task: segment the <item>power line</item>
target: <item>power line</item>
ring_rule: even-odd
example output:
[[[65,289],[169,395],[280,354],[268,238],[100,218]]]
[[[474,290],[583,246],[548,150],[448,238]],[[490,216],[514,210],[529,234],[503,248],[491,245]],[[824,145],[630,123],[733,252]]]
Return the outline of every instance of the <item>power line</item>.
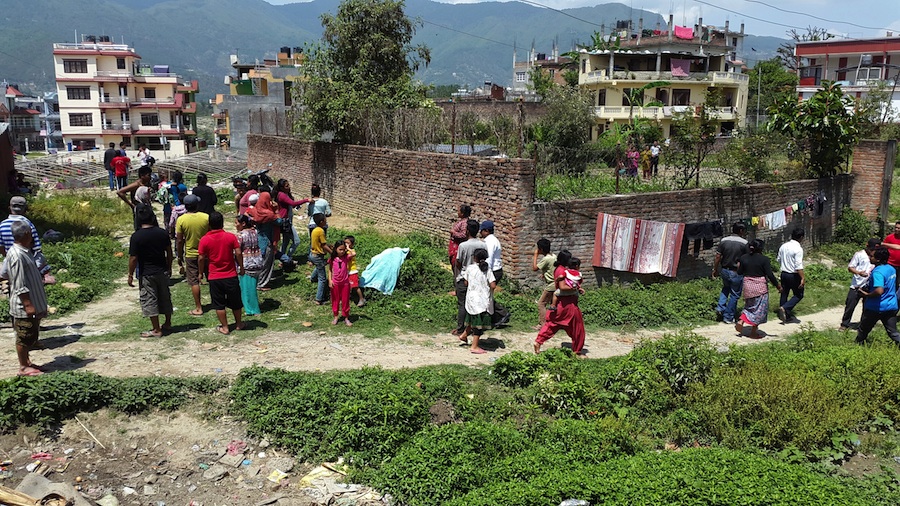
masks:
[[[30,62],[17,57],[11,54],[7,53],[3,51],[0,51],[0,54],[2,54],[19,61],[35,68],[43,71],[46,70],[42,68],[37,66]]]
[[[732,10],[721,7],[712,3],[706,2],[702,0],[692,0],[692,1],[715,8],[720,10],[765,23],[784,27],[789,28],[801,30],[805,30],[807,28],[777,22],[764,19],[752,16]]]
[[[576,16],[555,8],[536,2],[529,0],[519,0],[520,2],[547,9],[588,24],[595,26],[603,26],[600,24],[596,23],[580,18]]]
[[[498,44],[516,49],[515,45],[500,41],[473,34],[459,30],[440,24],[419,18],[421,22],[442,28],[451,31],[472,37]]]
[[[885,28],[879,27],[873,27],[856,24],[848,21],[832,20],[813,15],[808,13],[795,11],[781,8],[759,0],[744,0],[747,2],[760,4],[773,9],[786,13],[800,15],[827,22],[848,25],[860,28],[874,30],[886,30]]]

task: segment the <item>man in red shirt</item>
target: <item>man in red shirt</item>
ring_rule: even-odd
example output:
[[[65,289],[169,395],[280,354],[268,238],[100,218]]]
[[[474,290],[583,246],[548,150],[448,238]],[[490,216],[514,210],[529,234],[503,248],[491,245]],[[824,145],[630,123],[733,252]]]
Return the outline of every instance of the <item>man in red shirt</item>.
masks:
[[[894,267],[897,272],[900,272],[900,221],[896,221],[894,228],[894,233],[886,236],[882,242],[882,245],[888,248],[889,255],[888,264]],[[898,276],[898,285],[900,285],[900,276]]]
[[[243,308],[238,275],[244,275],[243,259],[239,243],[235,235],[224,231],[224,216],[218,212],[211,212],[209,216],[209,230],[200,240],[198,248],[198,260],[200,272],[204,272],[208,268],[207,276],[212,304],[220,323],[216,329],[221,333],[228,336],[229,332],[226,309],[231,309],[236,322],[235,330],[243,330],[245,327],[241,319],[241,313]]]

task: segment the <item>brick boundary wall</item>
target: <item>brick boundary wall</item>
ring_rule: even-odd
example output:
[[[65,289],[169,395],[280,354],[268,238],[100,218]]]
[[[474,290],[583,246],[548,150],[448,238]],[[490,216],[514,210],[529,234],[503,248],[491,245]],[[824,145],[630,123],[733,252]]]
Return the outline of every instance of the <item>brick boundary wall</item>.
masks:
[[[853,153],[852,173],[855,177],[851,202],[851,208],[862,211],[869,220],[879,220],[882,231],[885,223],[896,217],[889,217],[889,208],[890,190],[892,183],[897,141],[864,140],[859,142]]]
[[[490,219],[496,223],[496,234],[504,249],[504,260],[511,263],[503,271],[512,275],[518,264],[512,260],[525,257],[527,246],[519,237],[523,227],[509,225],[524,223],[534,198],[535,180],[532,160],[523,159],[497,159],[339,144],[306,142],[290,138],[255,135],[248,135],[248,168],[253,171],[271,168],[272,178],[286,177],[295,189],[295,198],[306,197],[312,182],[319,184],[335,215],[345,214],[372,220],[377,228],[397,232],[420,230],[449,241],[449,230],[457,218],[457,210],[460,204],[470,204],[473,209],[472,217],[479,220]]]
[[[248,135],[248,168],[253,171],[270,168],[273,178],[284,177],[290,180],[299,198],[314,181],[320,184],[336,215],[349,214],[373,221],[377,228],[398,232],[421,230],[446,240],[460,203],[473,205],[473,219],[492,219],[496,224],[496,233],[504,248],[504,270],[509,276],[533,287],[540,283],[530,268],[535,241],[542,236],[551,240],[554,250],[567,249],[583,260],[583,269],[589,284],[638,280],[650,282],[668,279],[658,275],[642,275],[587,267],[592,256],[597,212],[654,220],[685,223],[724,219],[727,234],[733,221],[782,209],[814,192],[823,191],[827,197],[823,217],[813,219],[808,214],[793,218],[785,228],[775,231],[751,229],[748,236],[765,240],[767,250],[777,249],[795,227],[806,227],[808,245],[829,241],[842,207],[849,205],[868,213],[873,202],[880,204],[891,185],[884,172],[888,161],[892,161],[894,143],[863,141],[854,157],[853,173],[828,178],[736,187],[626,195],[568,201],[534,202],[535,172],[531,159],[493,159],[350,145],[306,142],[290,138]],[[715,250],[703,250],[694,258],[692,248],[683,250],[676,278],[689,279],[710,275]]]

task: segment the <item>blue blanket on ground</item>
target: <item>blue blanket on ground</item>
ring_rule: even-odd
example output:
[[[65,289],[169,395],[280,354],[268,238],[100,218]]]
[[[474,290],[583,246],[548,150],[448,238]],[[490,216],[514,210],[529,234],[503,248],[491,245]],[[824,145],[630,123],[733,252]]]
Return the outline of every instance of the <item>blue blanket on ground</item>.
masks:
[[[402,248],[396,247],[385,250],[372,258],[370,262],[360,276],[360,287],[373,288],[387,295],[391,295],[395,288],[400,269],[405,259],[409,252],[409,248]]]

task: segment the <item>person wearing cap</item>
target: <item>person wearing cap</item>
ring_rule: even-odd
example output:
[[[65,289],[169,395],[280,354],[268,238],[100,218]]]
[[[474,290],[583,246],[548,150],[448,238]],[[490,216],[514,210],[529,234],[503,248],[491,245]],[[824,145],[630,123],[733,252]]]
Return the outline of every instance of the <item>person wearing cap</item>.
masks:
[[[179,265],[184,266],[186,274],[186,280],[191,289],[195,307],[188,313],[193,316],[201,316],[203,312],[200,294],[200,282],[202,274],[199,267],[199,258],[198,248],[200,240],[209,230],[209,215],[198,211],[200,200],[196,195],[186,195],[184,199],[185,213],[177,218],[175,227],[176,235],[176,255]]]
[[[50,273],[51,267],[48,263],[43,253],[40,238],[35,226],[25,215],[27,211],[27,202],[25,198],[21,196],[14,196],[10,199],[9,206],[10,213],[8,217],[0,223],[0,253],[7,254],[12,248],[15,241],[11,227],[13,223],[18,222],[26,223],[31,229],[33,241],[31,247],[32,255],[39,270],[43,277],[45,284],[53,284],[57,281]],[[8,276],[4,265],[0,272],[0,277],[8,280]]]
[[[191,193],[199,197],[201,202],[197,211],[209,214],[215,211],[215,206],[218,202],[216,191],[207,184],[208,178],[205,173],[199,173],[196,178],[197,185],[193,188]]]
[[[18,376],[36,376],[44,373],[30,361],[29,351],[42,348],[38,342],[41,319],[47,314],[48,306],[41,275],[31,250],[34,239],[29,226],[23,221],[16,221],[9,226],[15,242],[7,251],[6,265],[9,277],[9,312],[13,322],[13,326],[16,337],[16,350],[19,363]]]
[[[152,202],[149,189],[152,173],[152,169],[148,166],[143,166],[138,169],[138,179],[134,182],[117,190],[117,195],[132,208],[134,218],[133,223],[135,232],[140,229],[140,225],[138,221],[136,211],[139,206],[150,206]]]
[[[864,288],[868,282],[870,274],[874,267],[870,260],[871,256],[877,248],[881,245],[881,241],[876,238],[869,238],[865,248],[855,253],[848,265],[848,270],[852,275],[850,286],[845,303],[845,307],[840,326],[840,330],[852,330],[851,321],[854,312],[860,300],[859,288]]]
[[[479,235],[484,242],[488,254],[487,263],[494,276],[495,280],[498,284],[503,277],[502,260],[502,247],[499,241],[494,234],[494,222],[490,220],[485,220],[480,225]],[[494,327],[509,325],[510,314],[507,308],[494,300],[493,304],[494,310],[492,317],[492,323]]]

